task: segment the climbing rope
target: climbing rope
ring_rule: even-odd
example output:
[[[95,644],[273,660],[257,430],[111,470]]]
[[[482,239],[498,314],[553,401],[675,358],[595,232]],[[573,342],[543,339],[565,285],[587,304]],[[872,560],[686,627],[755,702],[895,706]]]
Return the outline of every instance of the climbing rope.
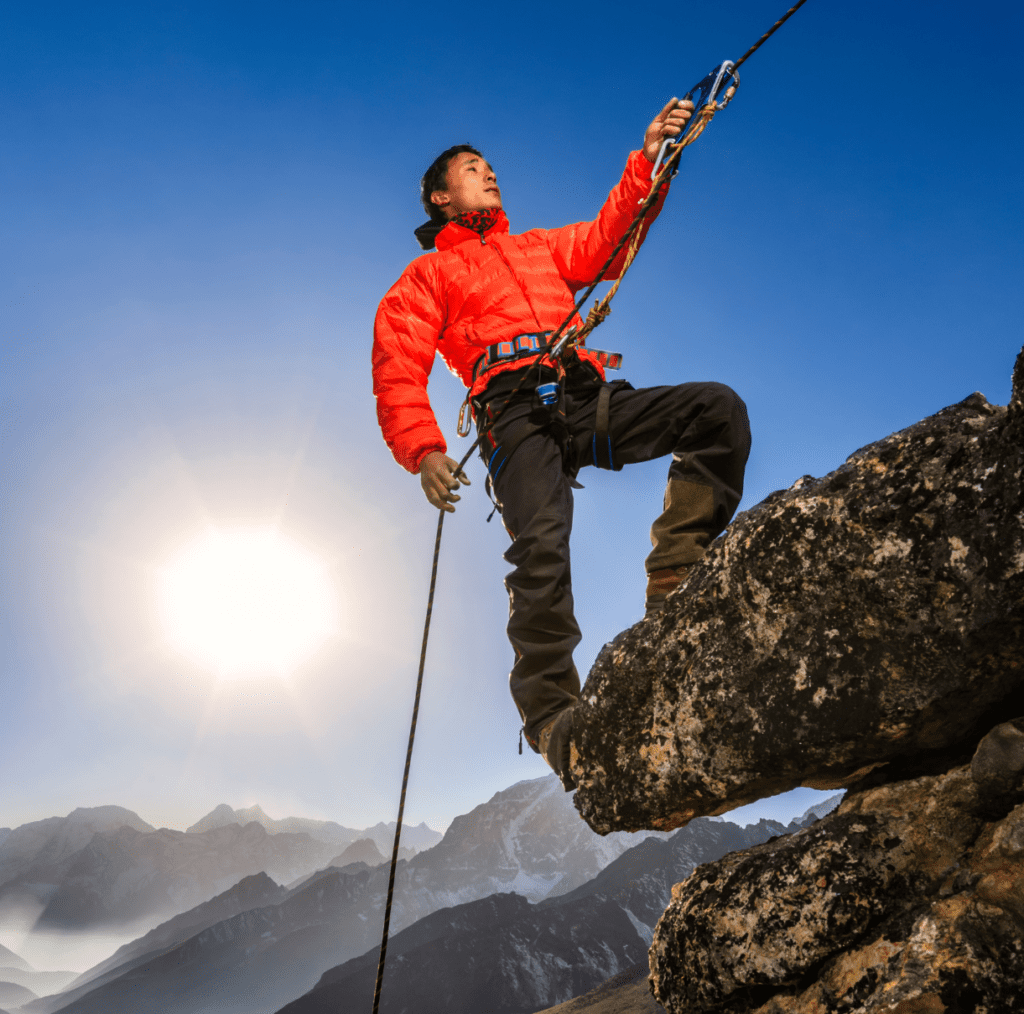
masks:
[[[445,511],[440,509],[438,518],[428,599],[421,649],[418,673],[405,766],[403,776],[385,909],[383,931],[373,1004],[374,1014],[378,1012],[386,954],[402,823],[416,727],[421,696],[426,653],[432,610]]]
[[[586,338],[610,314],[610,303],[640,247],[643,221],[658,199],[665,183],[676,171],[683,150],[700,137],[715,114],[731,101],[740,82],[736,70],[807,1],[798,0],[739,60],[722,64],[689,92],[687,98],[698,92],[709,80],[715,78],[703,101],[679,136],[666,139],[662,152],[670,145],[675,148],[659,167],[657,162],[650,192],[641,204],[629,227],[616,245],[595,279],[549,339],[549,352],[537,360],[538,365],[548,358],[561,373],[571,350],[584,342]],[[393,847],[372,1013],[378,1014],[383,980],[403,817],[423,680],[445,511],[442,506],[439,512],[415,695]],[[605,296],[592,307],[580,328],[569,327],[628,242],[628,247],[619,275]],[[527,369],[493,419],[492,428],[510,406],[532,370]],[[457,478],[480,442],[480,434],[456,466],[454,474]],[[719,101],[720,86],[728,77],[732,80]]]
[[[722,102],[712,99],[696,110],[690,126],[654,179],[651,190],[624,236],[594,282],[576,306],[581,306],[604,277],[628,238],[628,245],[622,267],[617,278],[603,298],[595,302],[582,326],[574,331],[558,354],[564,357],[574,347],[583,345],[591,332],[605,320],[611,311],[611,302],[640,248],[643,232],[641,223],[659,198],[664,184],[674,174],[683,150],[699,138],[717,111],[725,107],[734,95],[738,81],[738,77],[735,84],[729,87]],[[564,329],[569,320],[579,312],[575,306],[571,315],[561,326],[559,330]],[[553,335],[551,344],[556,345]]]

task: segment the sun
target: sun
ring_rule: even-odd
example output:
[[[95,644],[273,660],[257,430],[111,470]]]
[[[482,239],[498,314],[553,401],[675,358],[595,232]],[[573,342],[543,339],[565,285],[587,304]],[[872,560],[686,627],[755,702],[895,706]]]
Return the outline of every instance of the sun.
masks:
[[[172,647],[226,679],[241,679],[274,673],[286,675],[307,659],[337,630],[336,592],[324,566],[308,552],[273,529],[209,532],[205,537],[187,547],[158,572],[157,593],[160,616]]]

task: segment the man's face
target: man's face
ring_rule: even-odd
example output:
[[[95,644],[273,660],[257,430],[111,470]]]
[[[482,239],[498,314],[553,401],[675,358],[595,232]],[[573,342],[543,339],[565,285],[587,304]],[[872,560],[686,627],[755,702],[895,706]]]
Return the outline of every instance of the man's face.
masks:
[[[449,219],[468,211],[498,209],[502,207],[500,191],[496,183],[496,176],[487,162],[480,157],[469,152],[461,152],[451,159],[446,175],[447,189],[431,193],[431,201],[442,209]]]

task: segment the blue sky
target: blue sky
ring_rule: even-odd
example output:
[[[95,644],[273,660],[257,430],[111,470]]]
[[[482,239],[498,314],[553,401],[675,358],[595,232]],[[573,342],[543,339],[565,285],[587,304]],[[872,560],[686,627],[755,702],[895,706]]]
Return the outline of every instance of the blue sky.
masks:
[[[87,805],[120,803],[154,823],[184,828],[221,802],[363,826],[392,818],[397,805],[435,521],[416,480],[395,466],[377,430],[368,371],[375,304],[416,254],[418,177],[441,148],[469,140],[495,165],[514,231],[592,218],[654,113],[723,58],[737,58],[784,10],[768,0],[632,8],[598,3],[479,5],[454,1],[435,9],[406,3],[6,4],[0,12],[0,309],[2,412],[0,825],[12,826]],[[744,68],[739,96],[686,155],[666,207],[594,344],[625,353],[624,375],[637,386],[713,378],[731,384],[748,402],[754,435],[744,509],[804,474],[825,474],[857,448],[979,390],[1003,404],[1021,341],[1020,61],[1013,48],[1024,27],[1019,5],[810,1]],[[499,789],[547,770],[533,754],[517,755],[518,718],[507,692],[503,531],[490,512],[478,479],[447,526],[407,818],[440,827]],[[205,528],[273,525],[327,562],[342,604],[339,636],[290,679],[225,683],[168,649],[154,614],[154,568]],[[573,571],[584,640],[576,661],[585,673],[602,644],[641,615],[648,528],[661,500],[664,462],[613,474],[584,472],[577,505]],[[437,416],[453,444],[460,386],[438,366],[430,387]],[[804,794],[778,812],[803,810]]]

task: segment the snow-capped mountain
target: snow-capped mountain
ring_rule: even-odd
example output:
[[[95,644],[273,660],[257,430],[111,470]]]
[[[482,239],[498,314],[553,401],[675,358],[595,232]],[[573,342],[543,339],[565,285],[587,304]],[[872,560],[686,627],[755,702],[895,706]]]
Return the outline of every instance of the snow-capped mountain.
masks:
[[[615,858],[647,836],[668,837],[665,833],[645,831],[634,834],[621,832],[599,837],[581,820],[570,798],[553,776],[520,782],[494,795],[490,801],[455,819],[438,845],[420,854],[410,865],[413,880],[427,874],[438,889],[449,888],[449,905],[498,892],[515,892],[532,901],[565,892],[589,880]]]
[[[411,927],[408,967],[422,968],[423,979],[455,982],[459,997],[474,997],[484,975],[498,975],[509,997],[549,1004],[590,988],[640,960],[674,883],[685,878],[696,865],[791,829],[767,821],[744,829],[728,822],[699,820],[671,835],[595,835],[581,820],[554,775],[512,786],[453,822],[440,844],[398,865],[391,926],[394,939]],[[289,890],[256,876],[166,923],[84,975],[66,993],[33,1001],[23,1007],[25,1014],[105,1014],[113,1010],[131,1010],[133,1014],[269,1014],[313,989],[326,971],[359,959],[341,979],[360,972],[379,942],[389,871],[387,862],[374,868],[322,869]],[[488,906],[471,906],[499,894],[506,899],[489,902],[512,915],[498,927],[483,916]],[[278,839],[253,822],[245,830],[233,825],[186,836],[191,839],[246,830]],[[562,954],[565,939],[572,939],[578,960]],[[437,937],[436,926],[452,927]]]
[[[845,796],[845,792],[839,792],[831,796],[807,809],[801,817],[796,819],[802,823],[822,818],[837,808]]]

